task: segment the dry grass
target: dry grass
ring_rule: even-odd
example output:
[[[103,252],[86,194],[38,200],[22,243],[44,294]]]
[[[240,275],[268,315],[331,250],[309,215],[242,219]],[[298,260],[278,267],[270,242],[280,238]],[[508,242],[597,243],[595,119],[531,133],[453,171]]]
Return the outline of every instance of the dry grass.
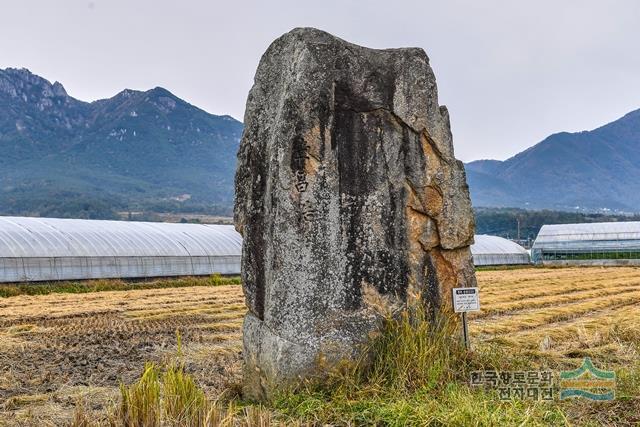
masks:
[[[241,288],[236,286],[164,288],[161,284],[158,288],[81,293],[52,293],[48,295],[22,295],[0,299],[0,426],[9,425],[55,426],[73,422],[74,408],[80,403],[85,419],[98,420],[120,401],[119,383],[132,384],[139,379],[146,361],[161,365],[177,353],[176,330],[182,334],[184,369],[211,399],[239,381],[240,373],[241,326],[245,308]],[[536,360],[556,361],[558,365],[575,365],[587,354],[608,369],[629,366],[639,359],[640,325],[640,268],[539,268],[479,271],[478,275],[483,312],[471,316],[470,325],[474,346],[497,345],[505,355],[528,352]],[[251,423],[266,425],[273,421],[268,413],[252,407],[230,407],[213,405],[207,415],[210,420],[223,420],[231,413]],[[470,397],[462,390],[452,390],[462,404]],[[627,382],[637,389],[640,379],[634,374]],[[410,401],[408,407],[420,403]],[[593,410],[587,406],[580,411]]]
[[[78,294],[58,293],[36,296],[24,295],[0,299],[0,425],[57,426],[71,421],[73,409],[79,401],[86,401],[86,409],[90,414],[104,413],[117,399],[119,382],[130,383],[137,379],[146,361],[161,363],[176,353],[176,331],[180,332],[184,341],[183,351],[186,369],[209,395],[215,395],[239,378],[238,364],[241,348],[241,325],[245,310],[241,288],[236,285],[227,286],[128,290]]]
[[[184,364],[178,361],[182,359],[180,343],[178,345],[178,360],[173,360],[164,368],[154,364],[147,363],[139,380],[130,385],[121,384],[119,402],[105,415],[97,419],[88,411],[83,403],[77,404],[70,427],[86,427],[100,425],[134,427],[158,427],[162,426],[181,427],[266,427],[270,426],[301,425],[297,423],[285,423],[277,421],[269,410],[259,405],[239,405],[234,399],[223,402],[209,400],[192,375],[186,372]]]
[[[579,268],[546,268],[479,272],[478,276],[481,293],[482,312],[471,316],[471,332],[475,340],[481,342],[493,341],[514,349],[534,351],[554,359],[560,363],[571,363],[587,355],[620,366],[628,365],[639,357],[640,327],[640,268],[628,267],[583,267]]]

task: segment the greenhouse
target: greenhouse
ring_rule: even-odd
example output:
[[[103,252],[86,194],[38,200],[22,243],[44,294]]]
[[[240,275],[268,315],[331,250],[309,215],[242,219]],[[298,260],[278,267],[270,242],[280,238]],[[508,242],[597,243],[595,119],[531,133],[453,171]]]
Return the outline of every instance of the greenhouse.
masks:
[[[570,264],[589,265],[640,265],[640,222],[611,222],[609,223],[595,223],[544,225],[541,229],[532,247],[532,257],[534,262],[551,265],[566,265]]]
[[[521,246],[507,239],[501,237],[488,235],[474,235],[474,243],[471,247],[474,265],[477,266],[503,265],[524,264],[530,264],[530,258],[528,252]]]
[[[115,221],[6,217],[0,217],[0,282],[15,282],[105,278],[133,278],[220,274],[240,274],[242,237],[229,225],[175,224]]]

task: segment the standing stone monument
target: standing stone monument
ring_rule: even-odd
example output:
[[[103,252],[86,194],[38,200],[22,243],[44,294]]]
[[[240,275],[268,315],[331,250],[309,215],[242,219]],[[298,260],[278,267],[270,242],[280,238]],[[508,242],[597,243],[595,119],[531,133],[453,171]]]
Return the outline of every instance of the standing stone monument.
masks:
[[[448,111],[438,104],[436,81],[424,50],[416,48],[376,50],[355,45],[313,28],[297,28],[274,41],[262,57],[247,103],[236,181],[235,226],[244,237],[242,276],[248,309],[243,328],[244,356],[244,394],[251,399],[268,399],[276,389],[322,372],[336,362],[356,356],[363,343],[380,328],[382,318],[406,308],[413,300],[433,310],[451,305],[451,288],[476,285],[469,247],[473,240],[474,222],[463,165],[454,158]]]

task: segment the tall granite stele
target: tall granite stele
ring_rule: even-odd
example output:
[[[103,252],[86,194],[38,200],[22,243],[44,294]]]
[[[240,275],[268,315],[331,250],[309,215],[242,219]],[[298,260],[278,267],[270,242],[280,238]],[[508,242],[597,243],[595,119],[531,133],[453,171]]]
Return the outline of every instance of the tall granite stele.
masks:
[[[248,398],[269,399],[273,391],[310,376],[320,375],[339,360],[355,357],[365,341],[380,328],[382,318],[416,300],[434,310],[451,304],[450,288],[476,284],[469,246],[473,240],[474,222],[463,166],[454,156],[447,108],[438,105],[436,81],[424,50],[416,48],[376,50],[355,45],[313,28],[297,28],[274,41],[262,57],[247,101],[245,128],[240,147],[236,184],[235,226],[244,237],[242,276],[248,309],[244,324],[244,392]]]

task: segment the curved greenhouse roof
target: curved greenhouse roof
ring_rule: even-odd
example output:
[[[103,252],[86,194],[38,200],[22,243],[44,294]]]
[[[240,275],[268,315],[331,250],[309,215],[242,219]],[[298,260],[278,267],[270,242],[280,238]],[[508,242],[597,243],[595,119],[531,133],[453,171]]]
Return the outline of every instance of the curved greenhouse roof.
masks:
[[[528,252],[521,246],[516,243],[502,237],[487,235],[474,235],[474,244],[470,246],[473,257],[474,265],[478,266],[485,265],[527,264],[531,261]]]
[[[632,259],[637,259],[640,255],[640,222],[610,222],[604,223],[565,224],[543,225],[532,247],[532,256],[537,263],[544,259],[548,261],[572,261],[589,262],[606,259],[610,263],[614,261],[618,263],[622,262],[627,263]],[[615,257],[611,254],[621,254]]]
[[[608,242],[635,241],[640,240],[640,222],[610,222],[604,223],[566,224],[543,225],[534,243],[534,248],[538,247],[563,246],[567,244],[582,244],[578,242],[600,242],[605,245]]]
[[[224,225],[178,224],[114,221],[10,217],[0,217],[0,258],[1,264],[0,281],[59,280],[110,277],[142,277],[221,273],[226,274],[239,274],[242,239],[232,226]]]

